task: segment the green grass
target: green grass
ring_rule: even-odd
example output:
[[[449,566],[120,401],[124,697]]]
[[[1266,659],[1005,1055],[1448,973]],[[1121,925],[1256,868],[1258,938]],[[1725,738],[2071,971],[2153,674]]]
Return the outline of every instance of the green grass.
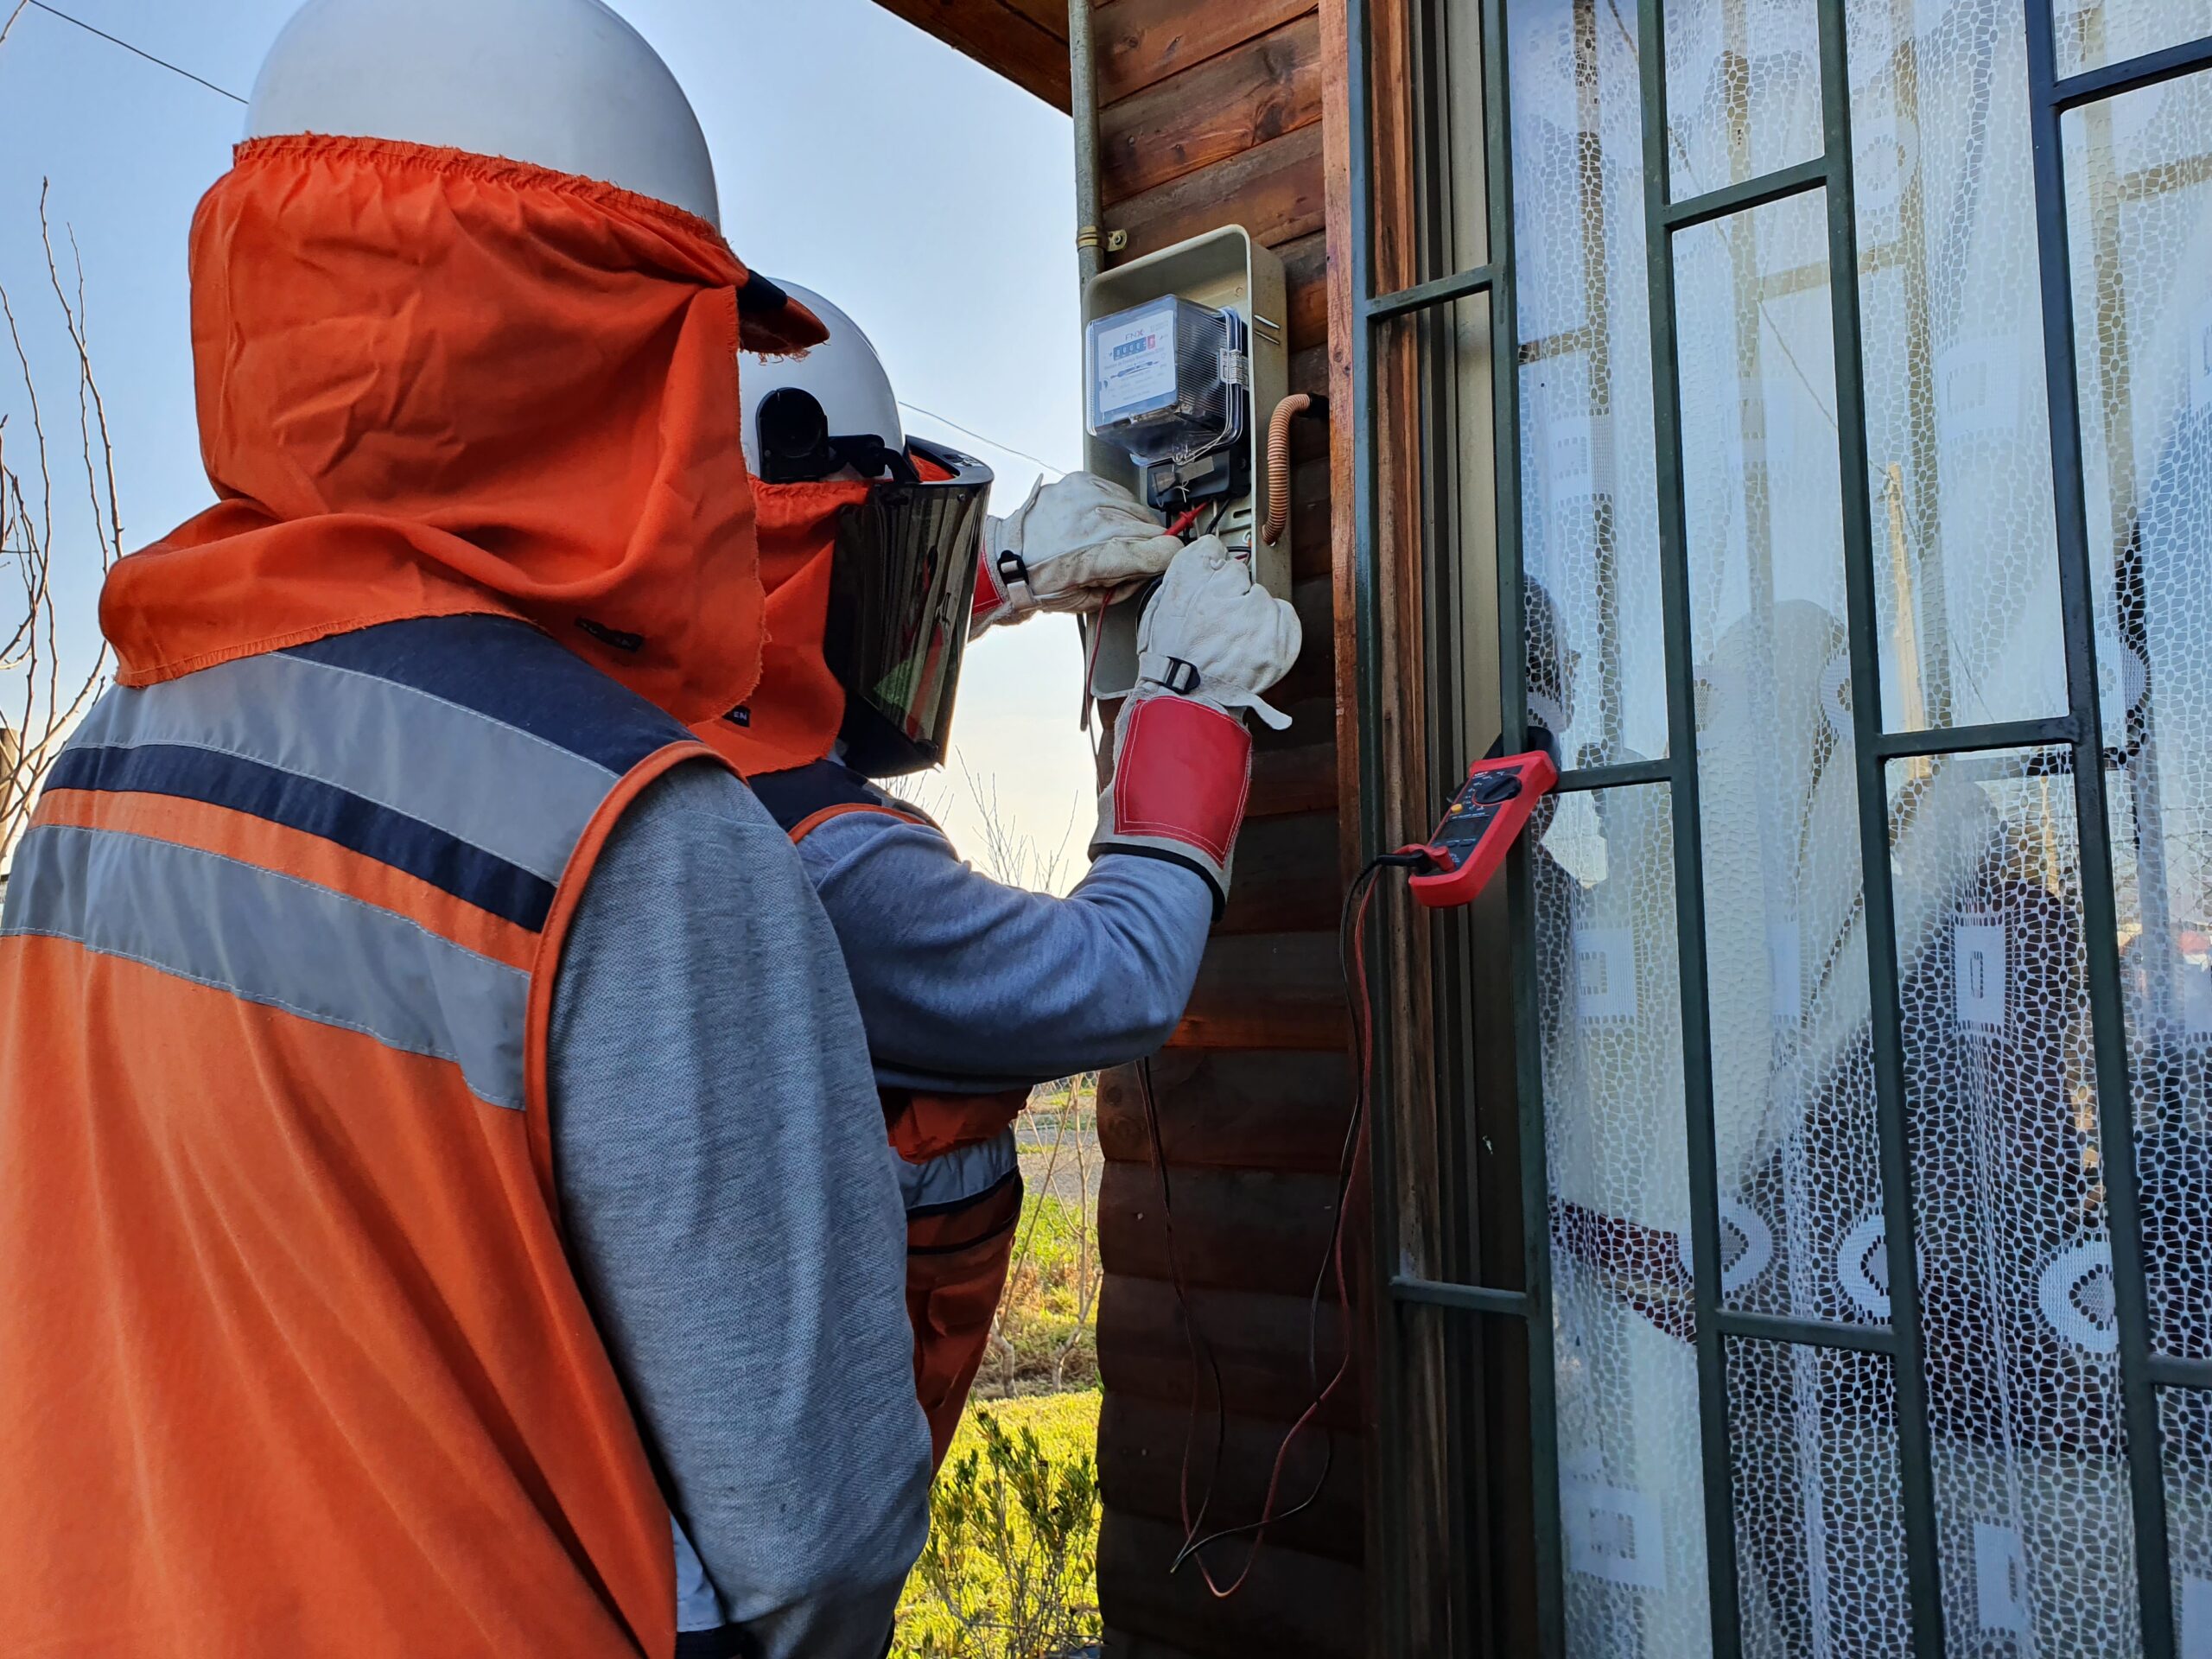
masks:
[[[1039,1389],[1058,1390],[1093,1382],[1096,1376],[1095,1317],[1100,1266],[1095,1218],[1081,1205],[1034,1190],[1026,1197],[995,1341],[977,1379],[977,1393],[986,1398],[1002,1398]]]

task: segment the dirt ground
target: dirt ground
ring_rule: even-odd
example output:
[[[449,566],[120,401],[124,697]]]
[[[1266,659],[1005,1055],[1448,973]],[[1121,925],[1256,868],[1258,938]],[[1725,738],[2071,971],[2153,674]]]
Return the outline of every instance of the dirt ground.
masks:
[[[1082,1196],[1095,1201],[1098,1194],[1103,1161],[1097,1135],[1096,1115],[1087,1094],[1079,1106],[1069,1108],[1065,1093],[1052,1097],[1041,1089],[1030,1109],[1017,1121],[1016,1131],[1025,1184],[1032,1192],[1044,1192],[1072,1205]]]

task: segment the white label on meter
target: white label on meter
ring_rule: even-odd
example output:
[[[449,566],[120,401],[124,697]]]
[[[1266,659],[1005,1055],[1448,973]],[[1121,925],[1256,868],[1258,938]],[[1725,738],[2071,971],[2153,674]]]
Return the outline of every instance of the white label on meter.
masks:
[[[1096,340],[1096,404],[1100,425],[1108,424],[1132,414],[1145,412],[1174,396],[1176,390],[1176,341],[1174,309],[1171,304],[1101,327]]]

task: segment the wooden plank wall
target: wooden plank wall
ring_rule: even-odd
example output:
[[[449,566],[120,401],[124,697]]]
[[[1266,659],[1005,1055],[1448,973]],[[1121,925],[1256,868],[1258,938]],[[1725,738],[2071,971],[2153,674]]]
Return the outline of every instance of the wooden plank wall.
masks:
[[[1339,1390],[1286,1463],[1281,1486],[1291,1502],[1319,1490],[1313,1505],[1272,1529],[1242,1592],[1217,1600],[1192,1564],[1169,1573],[1184,1538],[1184,1471],[1193,1510],[1212,1483],[1205,1530],[1255,1521],[1285,1431],[1310,1405],[1311,1292],[1332,1234],[1352,1082],[1336,944],[1341,878],[1329,433],[1301,422],[1293,454],[1294,593],[1306,632],[1302,660],[1274,697],[1295,720],[1287,734],[1259,733],[1249,823],[1237,852],[1233,893],[1181,1029],[1152,1068],[1182,1290],[1171,1275],[1167,1219],[1141,1084],[1133,1069],[1109,1075],[1101,1089],[1100,1126],[1105,1153],[1100,1351],[1105,1394],[1099,1452],[1105,1502],[1099,1577],[1110,1653],[1117,1659],[1344,1659],[1364,1650],[1363,1408],[1353,1386]],[[1101,0],[1095,10],[1104,228],[1128,232],[1127,259],[1225,223],[1241,223],[1285,260],[1294,390],[1332,391],[1323,130],[1325,35],[1319,0]],[[1320,1376],[1335,1370],[1344,1338],[1331,1292],[1317,1320]],[[1224,1586],[1246,1566],[1249,1534],[1215,1545],[1205,1560]],[[1210,1360],[1193,1362],[1192,1324]]]

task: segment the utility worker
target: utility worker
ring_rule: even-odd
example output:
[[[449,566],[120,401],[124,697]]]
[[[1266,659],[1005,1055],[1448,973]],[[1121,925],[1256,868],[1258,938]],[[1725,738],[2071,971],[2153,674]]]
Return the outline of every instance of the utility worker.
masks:
[[[744,359],[746,461],[755,478],[772,645],[760,685],[746,702],[696,731],[741,769],[793,839],[836,930],[858,997],[906,1191],[909,1223],[908,1296],[918,1385],[941,1461],[984,1351],[1022,1198],[1012,1124],[1033,1084],[1147,1055],[1171,1035],[1192,990],[1208,930],[1224,903],[1249,771],[1249,708],[1278,728],[1288,724],[1262,697],[1294,661],[1300,635],[1294,607],[1266,593],[1217,537],[1185,545],[1125,491],[1082,473],[1042,486],[1005,522],[982,517],[989,475],[976,461],[903,435],[890,380],[864,334],[835,306],[795,288],[830,334],[802,359]],[[1091,871],[1066,899],[1007,887],[967,867],[938,827],[874,784],[943,760],[967,635],[1047,607],[1090,610],[1166,572],[1141,623],[1141,683],[1120,713],[1113,783],[1102,801]]]
[[[739,262],[720,234],[708,151],[683,93],[652,50],[597,0],[313,0],[286,26],[257,79],[236,163],[200,205],[190,251],[200,441],[219,504],[114,570],[101,612],[121,670],[54,769],[0,917],[0,1654],[76,1656],[799,1655],[876,1659],[925,1529],[929,1454],[899,1287],[904,1241],[858,1017],[833,937],[785,834],[683,725],[739,702],[756,677],[762,603],[729,341],[789,351],[820,339],[817,320]],[[687,1534],[739,1628],[677,1639],[673,1559]]]

